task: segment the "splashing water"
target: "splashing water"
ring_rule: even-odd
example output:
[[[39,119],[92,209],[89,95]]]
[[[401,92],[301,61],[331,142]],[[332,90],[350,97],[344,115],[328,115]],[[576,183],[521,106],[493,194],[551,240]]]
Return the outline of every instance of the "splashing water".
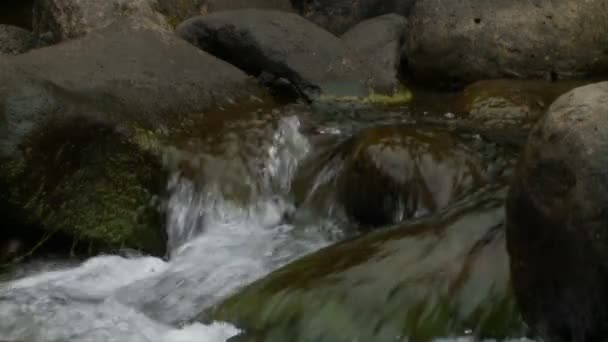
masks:
[[[161,342],[202,341],[223,341],[239,332],[233,326],[218,322],[209,325],[189,324],[176,328],[209,306],[240,288],[292,260],[324,246],[329,243],[312,229],[300,229],[283,220],[294,209],[288,197],[292,179],[299,163],[311,149],[307,139],[299,133],[299,120],[295,117],[287,117],[280,120],[268,144],[263,146],[262,157],[257,156],[261,168],[250,168],[250,160],[231,161],[231,165],[237,165],[248,172],[239,180],[251,189],[246,199],[226,197],[226,172],[206,172],[204,185],[175,172],[168,184],[170,195],[166,203],[169,261],[152,257],[99,256],[90,259],[79,266],[41,273],[5,284],[0,284],[0,340],[57,341],[157,341]],[[222,156],[205,155],[206,160],[217,158]]]

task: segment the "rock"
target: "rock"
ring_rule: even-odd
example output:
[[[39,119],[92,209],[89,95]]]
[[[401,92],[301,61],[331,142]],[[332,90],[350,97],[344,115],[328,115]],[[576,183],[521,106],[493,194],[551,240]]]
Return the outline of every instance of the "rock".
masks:
[[[294,6],[300,14],[322,27],[331,32],[338,35],[342,34],[363,20],[389,13],[396,13],[408,16],[407,15],[415,0],[318,0],[314,1],[306,0],[291,0]]]
[[[171,34],[154,28],[140,27],[138,21],[133,19],[120,20],[101,30],[93,32],[85,37],[48,48],[35,50],[19,56],[13,62],[16,67],[25,72],[33,72],[36,76],[76,93],[91,102],[103,103],[129,115],[136,113],[142,121],[168,125],[174,122],[174,115],[196,113],[220,107],[226,107],[259,101],[264,95],[263,90],[248,76],[236,68],[201,51]]]
[[[0,25],[8,25],[21,27],[30,30],[32,27],[32,11],[34,0],[2,0],[2,9],[0,12]]]
[[[320,93],[341,96],[356,96],[365,97],[373,85],[369,84],[370,77],[367,69],[341,40],[295,14],[276,11],[248,10],[237,10],[216,13],[201,17],[192,18],[179,25],[176,33],[189,42],[212,54],[233,64],[252,75],[259,76],[263,73],[272,74],[275,78],[288,80],[300,95],[308,99],[316,98]]]
[[[32,243],[27,251],[29,255],[57,236],[71,236],[61,248],[64,253],[69,252],[116,249],[122,247],[136,248],[157,255],[164,254],[165,242],[160,213],[152,200],[164,190],[164,173],[159,156],[155,156],[138,145],[133,125],[126,122],[117,123],[79,101],[77,96],[48,83],[15,71],[13,64],[1,63],[0,74],[3,81],[0,87],[0,206],[4,228],[12,227],[11,231],[3,231],[1,235],[8,235]]]
[[[290,0],[206,0],[206,9],[208,13],[231,10],[246,9],[263,9],[278,10],[288,12],[294,12]]]
[[[343,204],[347,215],[365,227],[375,227],[388,225],[410,218],[423,216],[437,211],[445,207],[474,186],[480,184],[482,177],[480,162],[464,146],[451,136],[441,132],[431,132],[405,126],[386,126],[367,129],[342,145],[343,165],[337,177],[337,195],[339,203]]]
[[[24,29],[14,26],[4,25],[0,24],[0,54],[13,55],[24,53],[32,47],[33,39],[32,33]]]
[[[416,2],[408,18],[410,22],[405,48],[405,55],[410,75],[418,81],[445,87],[459,87],[479,80],[497,78],[566,79],[605,75],[608,70],[608,37],[604,34],[608,29],[608,4],[601,1],[588,1],[580,2],[539,0],[517,3],[508,0],[490,1],[462,1],[422,0]]]
[[[564,81],[552,82],[540,80],[518,80],[498,79],[478,81],[463,90],[456,100],[456,111],[470,121],[488,129],[502,129],[510,127],[529,130],[555,99],[559,96],[577,86],[584,84],[584,81]]]
[[[232,322],[255,338],[242,340],[269,341],[394,341],[397,335],[400,340],[429,341],[448,336],[461,336],[467,332],[481,340],[520,337],[522,326],[510,289],[508,256],[506,252],[503,226],[505,187],[484,189],[474,196],[459,202],[442,214],[413,223],[403,224],[394,229],[380,231],[336,244],[294,262],[245,288],[199,317],[201,321],[218,320]]]
[[[51,36],[50,41],[57,42],[77,38],[96,30],[106,27],[118,19],[128,17],[138,21],[141,26],[156,26],[160,29],[171,29],[166,19],[154,9],[154,0],[108,0],[104,1],[90,0],[40,0],[35,2],[34,9],[34,19],[33,26],[36,36],[40,37],[46,35],[48,31]]]
[[[402,16],[395,14],[388,14],[364,21],[348,31],[341,37],[344,42],[354,50],[356,54],[362,58],[367,65],[375,69],[374,76],[382,80],[378,83],[388,85],[389,89],[383,89],[382,92],[387,93],[393,93],[399,85],[399,76],[401,60],[401,52],[405,31],[407,28],[407,20]]]
[[[67,234],[75,241],[104,249],[124,246],[159,255],[163,254],[165,246],[161,215],[153,200],[165,190],[166,182],[160,152],[161,142],[168,139],[168,131],[178,135],[191,119],[213,111],[220,117],[227,116],[232,108],[258,104],[264,94],[257,84],[241,71],[195,48],[171,34],[138,26],[132,20],[120,20],[107,27],[76,40],[0,60],[0,158],[0,210],[5,221],[14,222],[16,227],[22,227],[23,235],[37,234],[42,238],[49,232]]]
[[[608,82],[602,82],[574,89],[558,98],[533,129],[512,181],[507,203],[507,244],[510,257],[514,288],[522,313],[528,324],[551,341],[598,341],[608,336],[608,310],[604,304],[608,299],[608,172]]]

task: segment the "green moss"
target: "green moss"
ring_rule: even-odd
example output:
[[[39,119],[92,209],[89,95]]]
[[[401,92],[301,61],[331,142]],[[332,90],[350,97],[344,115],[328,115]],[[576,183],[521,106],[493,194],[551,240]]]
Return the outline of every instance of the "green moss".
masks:
[[[154,198],[163,189],[165,176],[157,156],[150,153],[104,125],[75,121],[58,124],[30,137],[23,152],[4,165],[1,171],[10,186],[5,198],[11,207],[18,208],[23,212],[19,219],[22,224],[50,231],[59,231],[71,235],[76,241],[91,242],[110,248],[130,247],[156,254],[164,253],[164,234],[162,230],[160,213],[154,205]],[[147,145],[140,140],[142,145],[151,149],[155,145],[148,141]]]
[[[401,105],[410,102],[413,96],[411,92],[406,87],[402,87],[391,95],[382,94],[371,91],[366,97],[348,96],[336,96],[329,94],[324,94],[320,96],[320,100],[329,102],[333,101],[340,102],[356,102],[365,104],[382,105],[388,106],[393,105]]]

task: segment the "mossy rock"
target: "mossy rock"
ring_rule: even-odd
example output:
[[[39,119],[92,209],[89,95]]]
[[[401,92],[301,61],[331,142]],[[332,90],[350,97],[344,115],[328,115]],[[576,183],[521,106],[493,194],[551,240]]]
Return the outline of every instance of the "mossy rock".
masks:
[[[508,261],[503,227],[505,187],[484,188],[471,197],[456,204],[437,216],[373,233],[360,238],[339,243],[295,262],[252,284],[214,308],[201,314],[200,320],[214,319],[230,321],[245,329],[245,340],[282,341],[392,341],[399,340],[430,341],[435,337],[472,335],[486,338],[499,338],[516,336],[523,333],[523,327],[511,293]]]
[[[160,211],[155,206],[154,198],[161,193],[165,183],[165,175],[158,157],[144,150],[116,131],[113,126],[78,117],[55,121],[34,132],[24,140],[19,151],[2,163],[0,171],[7,190],[2,196],[9,207],[17,208],[20,213],[15,219],[20,225],[71,236],[75,243],[91,243],[101,249],[126,247],[133,248],[157,255],[164,254],[165,242]]]

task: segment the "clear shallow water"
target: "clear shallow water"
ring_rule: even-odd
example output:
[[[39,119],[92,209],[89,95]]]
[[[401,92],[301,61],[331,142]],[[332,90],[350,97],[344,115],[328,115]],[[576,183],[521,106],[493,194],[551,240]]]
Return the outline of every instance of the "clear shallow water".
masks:
[[[108,255],[95,257],[77,265],[49,265],[43,272],[38,264],[35,272],[20,279],[0,284],[0,341],[88,341],[223,342],[240,332],[236,327],[220,321],[209,324],[188,323],[195,315],[246,285],[293,260],[328,245],[343,227],[329,217],[307,212],[304,219],[293,221],[289,217],[298,217],[291,195],[292,182],[302,161],[313,152],[314,146],[300,131],[300,122],[296,116],[281,118],[260,148],[262,153],[225,156],[202,152],[196,156],[186,152],[180,158],[206,160],[200,171],[204,182],[176,171],[168,183],[169,196],[165,202],[169,251],[167,260],[153,257]],[[337,136],[343,130],[330,123],[318,131]],[[438,342],[466,342],[474,340],[465,337],[436,340]],[[234,191],[243,185],[247,191]],[[255,167],[251,168],[251,158],[255,158]],[[316,181],[324,182],[322,173]],[[239,151],[238,145],[231,150]]]

